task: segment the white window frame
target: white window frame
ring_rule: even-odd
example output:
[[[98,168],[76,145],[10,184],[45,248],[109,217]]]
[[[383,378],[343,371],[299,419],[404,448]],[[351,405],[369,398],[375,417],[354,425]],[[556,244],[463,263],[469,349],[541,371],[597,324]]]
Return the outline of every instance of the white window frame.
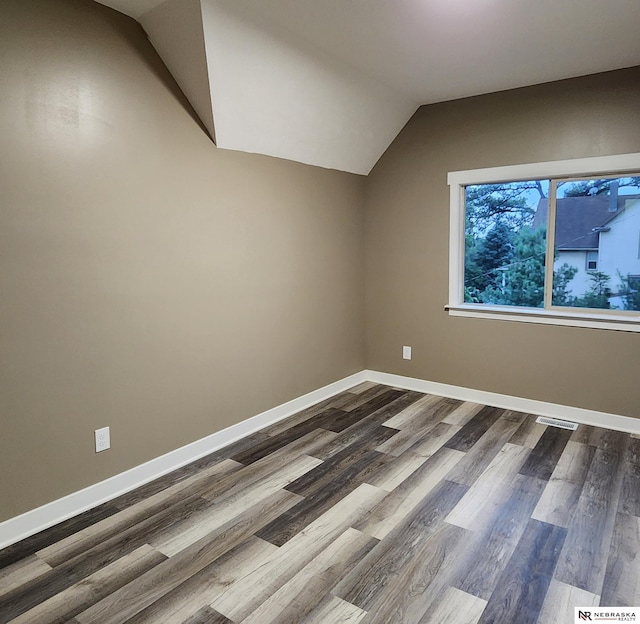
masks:
[[[582,177],[623,174],[640,170],[640,152],[616,155],[515,165],[452,172],[448,172],[448,184],[450,188],[450,242],[449,265],[449,301],[446,308],[451,316],[468,317],[593,328],[624,331],[640,332],[640,313],[623,311],[617,312],[563,308],[549,309],[464,303],[464,263],[465,241],[464,237],[465,221],[465,186],[472,185],[555,178]]]

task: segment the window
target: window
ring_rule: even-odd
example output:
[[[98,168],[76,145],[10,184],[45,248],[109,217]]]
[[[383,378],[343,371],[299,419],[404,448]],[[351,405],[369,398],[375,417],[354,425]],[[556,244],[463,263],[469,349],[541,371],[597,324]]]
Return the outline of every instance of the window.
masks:
[[[640,331],[640,264],[637,233],[640,229],[640,154],[625,155],[450,173],[451,204],[450,300],[449,313],[464,316],[476,316]]]

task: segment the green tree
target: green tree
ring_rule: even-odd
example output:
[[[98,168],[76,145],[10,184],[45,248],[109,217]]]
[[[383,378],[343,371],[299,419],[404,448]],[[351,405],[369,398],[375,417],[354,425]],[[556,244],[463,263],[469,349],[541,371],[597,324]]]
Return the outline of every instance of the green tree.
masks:
[[[500,279],[504,267],[510,263],[513,251],[513,233],[502,219],[498,219],[483,239],[467,233],[466,237],[465,258],[465,302],[482,302],[482,293],[491,287],[496,287]]]
[[[501,257],[502,262],[494,266],[489,283],[479,292],[474,295],[480,302],[501,305],[513,305],[533,307],[542,307],[544,302],[545,252],[545,232],[543,228],[535,230],[529,227],[524,227],[516,233],[510,232],[509,253]]]
[[[503,220],[499,219],[495,224],[488,232],[486,236],[477,247],[475,260],[480,270],[485,274],[489,274],[494,272],[510,262],[513,253],[512,232]]]
[[[488,246],[494,251],[493,255],[483,249],[484,259],[500,257],[500,263],[492,265],[493,270],[481,275],[486,279],[481,286],[465,289],[465,301],[477,303],[491,303],[497,305],[511,305],[531,307],[544,307],[544,292],[546,257],[546,230],[542,228],[535,229],[526,227],[516,233],[510,232],[508,254],[499,255],[495,250],[501,248],[496,241],[504,241],[502,228],[497,228],[492,235],[495,244]],[[565,263],[554,271],[552,298],[554,305],[573,305],[576,298],[571,296],[569,284],[577,272],[576,268]],[[591,299],[582,302],[590,303]],[[475,264],[476,270],[481,271]]]
[[[618,270],[618,277],[620,281],[620,285],[618,289],[618,294],[622,297],[623,303],[623,309],[636,311],[640,310],[640,279],[636,277],[624,276]]]
[[[480,303],[480,292],[488,285],[488,276],[483,275],[482,270],[477,262],[477,256],[478,250],[482,243],[482,240],[475,237],[471,234],[465,233],[465,263],[464,270],[465,274],[464,285],[464,301],[468,303]]]
[[[540,180],[494,184],[470,185],[466,187],[466,199],[465,203],[467,228],[483,235],[499,220],[507,224],[510,229],[515,231],[523,226],[532,224],[535,208],[531,206],[531,198],[527,195],[532,191],[537,192],[540,197],[546,197]]]
[[[544,229],[534,229],[526,227],[520,230],[515,238],[513,258],[512,262],[505,273],[505,282],[504,295],[506,300],[512,305],[532,307],[544,307],[545,253],[545,240],[546,234]]]
[[[578,271],[578,269],[566,263],[554,270],[553,288],[552,293],[552,304],[558,306],[569,306],[573,305],[574,297],[571,296],[571,292],[568,285],[575,276]]]
[[[610,309],[611,305],[608,299],[612,296],[612,292],[609,286],[610,276],[600,271],[588,271],[592,284],[582,297],[575,297],[571,305],[574,307],[595,308],[602,309]]]

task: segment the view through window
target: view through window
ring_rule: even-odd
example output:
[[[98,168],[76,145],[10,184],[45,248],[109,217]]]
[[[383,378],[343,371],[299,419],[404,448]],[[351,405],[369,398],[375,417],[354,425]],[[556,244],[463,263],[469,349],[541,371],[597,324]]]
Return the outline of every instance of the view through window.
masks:
[[[640,311],[640,173],[612,177],[537,179],[465,186],[464,303],[535,308],[577,308]]]

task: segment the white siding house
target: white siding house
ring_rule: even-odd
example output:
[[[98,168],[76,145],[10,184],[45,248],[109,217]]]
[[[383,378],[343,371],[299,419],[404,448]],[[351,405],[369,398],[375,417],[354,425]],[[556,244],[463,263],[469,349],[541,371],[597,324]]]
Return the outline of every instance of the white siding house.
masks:
[[[609,287],[613,293],[610,302],[612,306],[623,308],[623,300],[616,295],[620,285],[619,273],[623,276],[640,276],[640,195],[617,196],[598,195],[592,196],[558,198],[556,202],[555,251],[554,270],[558,270],[565,263],[575,268],[577,272],[568,287],[572,296],[580,297],[593,285],[590,272],[597,271],[604,273],[610,277]],[[534,227],[546,227],[548,210],[547,199],[541,199],[534,218]]]
[[[599,251],[598,270],[612,277],[610,285],[613,292],[616,293],[620,282],[618,272],[624,276],[640,276],[640,198],[634,197],[626,199],[624,196],[620,198],[622,206],[608,222],[603,227],[599,234]],[[621,298],[613,296],[610,300],[611,304],[617,307],[624,307]]]

